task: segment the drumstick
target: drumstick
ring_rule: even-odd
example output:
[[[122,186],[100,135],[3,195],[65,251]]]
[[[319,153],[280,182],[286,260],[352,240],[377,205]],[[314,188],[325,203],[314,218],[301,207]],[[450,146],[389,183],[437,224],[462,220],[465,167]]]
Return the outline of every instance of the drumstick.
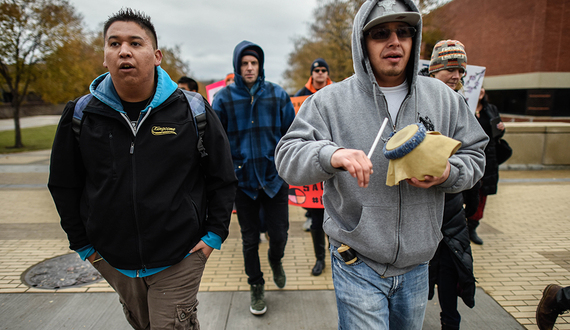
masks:
[[[382,135],[384,129],[385,129],[388,119],[387,117],[386,117],[383,122],[379,131],[371,148],[368,154],[368,158],[371,159],[371,157]]]

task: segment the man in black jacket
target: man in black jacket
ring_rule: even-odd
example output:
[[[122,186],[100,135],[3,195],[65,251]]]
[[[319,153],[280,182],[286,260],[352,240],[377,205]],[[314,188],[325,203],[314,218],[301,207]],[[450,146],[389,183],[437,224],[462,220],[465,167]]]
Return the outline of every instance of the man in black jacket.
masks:
[[[80,125],[74,124],[75,101],[69,102],[62,115],[53,145],[48,185],[72,248],[83,258],[90,261],[119,295],[128,321],[136,329],[166,329],[181,325],[185,329],[198,329],[196,296],[206,261],[214,248],[218,249],[227,237],[230,217],[237,184],[226,135],[215,113],[199,94],[190,94],[188,99],[160,66],[162,54],[157,45],[156,33],[149,17],[132,9],[124,9],[108,19],[104,26],[104,65],[109,71],[94,80],[90,87],[91,99],[83,110]],[[207,155],[202,157],[197,147],[199,139],[193,114],[195,108],[205,109],[206,126],[203,130],[203,142]]]

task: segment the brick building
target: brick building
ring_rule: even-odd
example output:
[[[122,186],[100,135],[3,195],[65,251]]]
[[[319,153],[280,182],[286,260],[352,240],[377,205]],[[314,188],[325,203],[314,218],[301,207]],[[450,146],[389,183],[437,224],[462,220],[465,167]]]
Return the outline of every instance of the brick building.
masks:
[[[429,59],[434,43],[442,39],[457,39],[465,45],[469,64],[486,67],[484,85],[488,93],[491,103],[497,105],[501,113],[533,116],[570,117],[570,0],[454,0],[424,16],[424,41],[423,58]]]

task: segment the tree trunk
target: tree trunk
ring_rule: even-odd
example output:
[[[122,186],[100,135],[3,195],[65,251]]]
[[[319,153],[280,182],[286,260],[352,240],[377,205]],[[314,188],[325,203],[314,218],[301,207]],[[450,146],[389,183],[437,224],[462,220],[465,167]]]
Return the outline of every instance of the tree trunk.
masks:
[[[23,148],[24,146],[22,142],[21,132],[20,121],[20,106],[21,102],[19,102],[18,98],[16,97],[15,96],[12,104],[13,110],[14,123],[15,141],[13,148]]]

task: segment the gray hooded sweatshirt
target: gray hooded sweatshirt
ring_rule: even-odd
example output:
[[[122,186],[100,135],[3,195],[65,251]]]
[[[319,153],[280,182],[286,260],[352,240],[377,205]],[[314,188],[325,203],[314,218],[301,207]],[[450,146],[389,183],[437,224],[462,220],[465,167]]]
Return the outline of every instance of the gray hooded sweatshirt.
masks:
[[[325,87],[305,101],[288,132],[277,145],[275,160],[279,175],[292,185],[306,185],[325,181],[323,200],[325,208],[324,231],[329,235],[331,244],[338,247],[343,243],[353,248],[360,259],[382,276],[393,276],[402,274],[432,258],[442,237],[441,228],[445,193],[455,193],[471,188],[483,175],[485,163],[484,149],[488,139],[463,97],[437,79],[417,75],[419,63],[421,31],[421,20],[417,26],[407,70],[408,94],[401,105],[397,118],[390,118],[386,100],[377,83],[365,50],[365,40],[362,30],[366,20],[378,0],[372,0],[364,3],[355,17],[352,38],[352,52],[355,74],[344,81]],[[331,155],[340,148],[358,149],[368,153],[385,117],[389,119],[383,138],[388,139],[390,132],[421,121],[433,124],[432,129],[461,142],[463,146],[449,159],[451,170],[448,179],[440,185],[426,189],[414,187],[403,181],[392,187],[385,185],[389,161],[382,153],[383,142],[379,144],[371,159],[374,171],[367,188],[359,187],[357,181],[346,171],[331,166]],[[407,6],[417,11],[411,0],[404,0]]]

